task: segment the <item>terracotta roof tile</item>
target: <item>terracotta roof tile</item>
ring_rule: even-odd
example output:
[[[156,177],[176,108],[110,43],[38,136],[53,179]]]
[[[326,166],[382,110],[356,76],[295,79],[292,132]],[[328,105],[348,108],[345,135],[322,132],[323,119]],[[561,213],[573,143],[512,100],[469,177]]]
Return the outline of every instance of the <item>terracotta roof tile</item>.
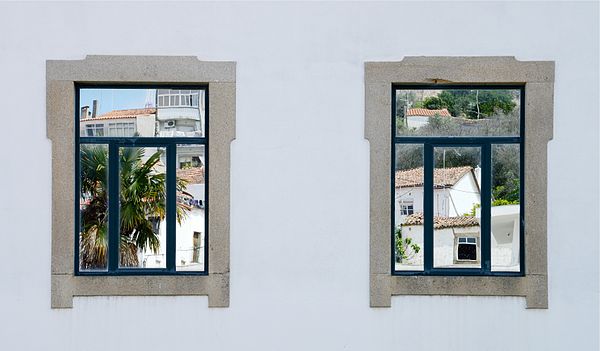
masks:
[[[436,187],[447,187],[452,186],[461,179],[463,175],[472,170],[472,167],[468,166],[462,166],[464,167],[438,168],[434,169],[434,182]],[[423,186],[424,176],[423,166],[419,168],[417,168],[406,170],[396,171],[395,178],[395,187],[398,188],[408,187]]]
[[[456,228],[461,227],[470,227],[479,226],[479,222],[476,217],[468,216],[450,217],[446,217],[434,216],[434,229]],[[406,217],[404,222],[401,226],[410,226],[423,225],[423,213],[416,213]]]
[[[82,121],[98,120],[115,119],[134,118],[140,115],[147,115],[156,113],[156,108],[143,108],[141,109],[136,109],[116,110],[105,113],[94,118],[86,118]]]
[[[442,117],[452,117],[448,110],[446,109],[433,110],[421,108],[412,108],[407,110],[406,115],[407,116],[430,116],[432,117],[436,115],[436,114]]]
[[[177,170],[177,177],[183,179],[187,181],[191,184],[201,184],[205,183],[204,178],[204,166],[200,167],[195,167],[180,169]]]

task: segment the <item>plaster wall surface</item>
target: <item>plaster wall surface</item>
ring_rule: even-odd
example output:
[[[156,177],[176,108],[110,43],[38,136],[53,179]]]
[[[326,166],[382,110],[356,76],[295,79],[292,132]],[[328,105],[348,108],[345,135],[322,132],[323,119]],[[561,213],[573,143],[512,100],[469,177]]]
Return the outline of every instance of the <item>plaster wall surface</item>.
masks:
[[[598,350],[598,214],[599,210],[598,129],[598,96],[599,7],[597,3],[428,3],[311,3],[146,3],[0,3],[0,102],[2,106],[0,137],[0,202],[1,238],[0,341],[1,350],[114,350],[139,349],[141,335],[147,335],[155,349],[260,350],[372,350],[396,348],[410,340],[411,350]],[[82,59],[89,54],[130,55],[196,55],[202,60],[237,61],[236,139],[231,148],[231,291],[229,308],[207,308],[207,297],[75,297],[73,309],[50,309],[51,142],[46,138],[45,66],[46,59]],[[526,310],[524,297],[393,296],[391,308],[369,308],[369,144],[364,138],[364,61],[399,61],[405,56],[515,56],[520,60],[555,60],[554,138],[548,145],[548,310]],[[440,28],[423,20],[423,16],[450,19],[459,25]],[[19,117],[19,129],[5,127]]]
[[[470,213],[473,209],[474,205],[481,204],[481,197],[479,188],[474,177],[471,173],[466,173],[452,188],[448,189],[448,198],[447,202],[448,212],[448,216],[452,217],[455,216],[462,216],[466,213]]]

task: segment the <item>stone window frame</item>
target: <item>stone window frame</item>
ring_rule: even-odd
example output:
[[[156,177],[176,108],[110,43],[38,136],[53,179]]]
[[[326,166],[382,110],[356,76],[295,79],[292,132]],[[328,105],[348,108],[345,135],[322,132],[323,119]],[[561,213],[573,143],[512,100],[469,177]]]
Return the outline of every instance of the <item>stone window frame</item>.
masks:
[[[527,308],[548,309],[547,268],[547,145],[553,136],[553,98],[555,65],[553,61],[519,61],[512,57],[406,57],[400,62],[365,62],[365,137],[370,143],[370,307],[391,307],[391,296],[404,295],[502,296],[524,296]],[[439,84],[441,88],[446,84],[521,84],[525,86],[525,185],[524,200],[526,205],[525,218],[525,276],[410,276],[392,275],[390,262],[391,252],[391,238],[390,231],[392,220],[390,187],[391,181],[391,138],[392,84]]]
[[[47,60],[46,65],[46,82],[47,136],[52,142],[52,245],[51,268],[51,308],[72,308],[74,296],[152,296],[199,295],[208,296],[208,307],[229,307],[230,237],[230,146],[235,137],[236,63],[200,61],[195,56],[115,56],[93,55],[81,60]],[[207,275],[82,276],[74,274],[75,172],[75,83],[112,84],[140,84],[167,83],[176,85],[195,84],[207,84],[210,92],[209,107],[211,116],[209,135],[210,140],[208,173],[211,177],[207,196],[211,207],[208,213],[209,249]]]

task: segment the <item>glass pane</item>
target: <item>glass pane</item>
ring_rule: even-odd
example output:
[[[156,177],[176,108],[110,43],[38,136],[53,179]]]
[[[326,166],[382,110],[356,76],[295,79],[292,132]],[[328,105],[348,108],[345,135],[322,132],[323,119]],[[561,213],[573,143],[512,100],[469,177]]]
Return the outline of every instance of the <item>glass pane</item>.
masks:
[[[435,147],[434,152],[434,188],[433,192],[434,210],[434,268],[477,268],[481,267],[480,246],[480,187],[481,171],[480,167],[481,151],[480,147]]]
[[[206,230],[205,223],[205,147],[201,145],[177,145],[177,157],[179,161],[184,160],[184,162],[178,162],[177,177],[177,186],[178,190],[177,201],[176,260],[176,271],[204,271],[205,255],[205,234]]]
[[[423,270],[423,225],[422,221],[423,203],[423,145],[413,144],[399,144],[395,146],[396,155],[395,166],[395,198],[394,203],[395,209],[394,213],[395,233],[395,267],[396,271],[409,270]]]
[[[165,147],[121,147],[119,151],[120,167],[120,263],[120,267],[135,268],[166,268],[166,158]]]
[[[492,183],[491,226],[492,235],[491,244],[492,249],[491,254],[492,271],[520,271],[520,146],[516,144],[509,144],[505,145],[492,145]]]
[[[80,148],[80,217],[79,252],[80,270],[107,270],[108,234],[108,145],[102,145],[82,144]]]
[[[171,107],[167,108],[158,107],[156,116],[157,120],[157,135],[163,137],[201,137],[205,136],[205,127],[204,90],[191,90],[188,94],[182,95],[174,95],[174,91],[170,91]],[[196,98],[200,97],[200,104],[195,103],[195,106],[190,106],[189,100],[191,96]],[[159,100],[162,94],[159,92]]]
[[[426,89],[396,89],[396,136],[520,136],[520,101],[521,95],[519,89],[491,89],[446,89],[442,90]]]
[[[186,90],[186,95],[181,95],[179,90],[161,89],[122,89],[100,88],[81,88],[80,93],[80,135],[86,137],[131,137],[135,136],[144,137],[201,137],[205,135],[205,90]],[[109,124],[121,123],[121,127],[110,128]],[[195,99],[192,107],[190,99]]]

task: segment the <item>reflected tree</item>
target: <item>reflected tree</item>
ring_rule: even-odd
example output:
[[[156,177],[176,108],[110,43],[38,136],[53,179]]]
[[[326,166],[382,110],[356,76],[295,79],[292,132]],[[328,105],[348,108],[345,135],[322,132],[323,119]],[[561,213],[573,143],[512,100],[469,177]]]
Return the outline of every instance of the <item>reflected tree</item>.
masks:
[[[119,155],[120,175],[120,244],[120,265],[127,267],[139,267],[138,252],[150,250],[156,253],[160,247],[159,235],[153,228],[153,220],[164,220],[166,213],[166,174],[155,172],[162,153],[156,152],[145,160],[144,148],[131,148],[122,148]],[[81,145],[81,197],[84,204],[81,209],[80,258],[82,269],[97,269],[106,268],[108,245],[108,151],[106,147],[99,146]],[[187,208],[178,201],[176,218],[179,223],[186,217]],[[176,186],[178,192],[185,190],[187,184],[186,180],[178,179]]]

